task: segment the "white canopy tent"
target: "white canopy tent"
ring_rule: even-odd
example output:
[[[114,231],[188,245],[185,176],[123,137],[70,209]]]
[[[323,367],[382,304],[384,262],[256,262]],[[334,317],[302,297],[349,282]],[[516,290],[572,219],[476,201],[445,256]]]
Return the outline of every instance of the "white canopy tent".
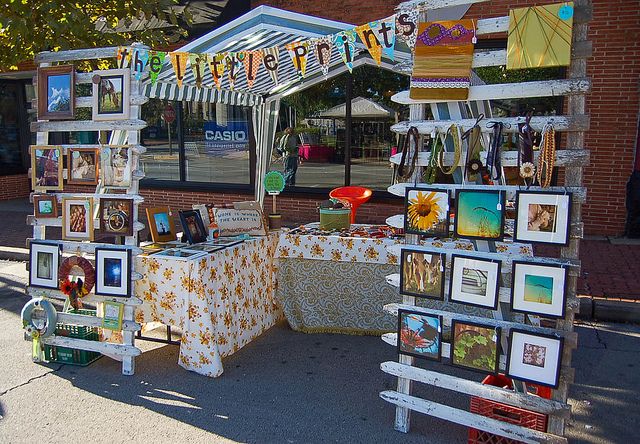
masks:
[[[352,99],[351,104],[352,110],[350,115],[354,118],[387,119],[393,119],[396,113],[393,109],[369,99],[360,96]],[[318,117],[323,118],[345,118],[346,114],[346,102],[319,113]]]

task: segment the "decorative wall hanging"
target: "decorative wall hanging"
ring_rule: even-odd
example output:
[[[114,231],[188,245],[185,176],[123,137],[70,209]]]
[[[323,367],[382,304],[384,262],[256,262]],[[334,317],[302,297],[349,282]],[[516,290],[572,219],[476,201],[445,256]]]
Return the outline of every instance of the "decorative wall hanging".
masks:
[[[131,253],[131,249],[101,248],[95,248],[96,278],[96,287],[95,294],[98,295],[124,297],[130,297],[132,292],[131,277],[132,272]]]
[[[481,129],[478,123],[485,117],[482,114],[477,120],[475,125],[470,129],[465,132],[462,136],[462,140],[467,142],[467,151],[465,163],[465,169],[464,174],[466,179],[471,182],[477,182],[477,174],[481,173],[484,167],[480,159],[480,152],[484,150],[483,144],[484,140]]]
[[[556,66],[566,66],[570,65],[573,18],[573,2],[565,2],[555,4],[529,7],[510,10],[509,17],[509,26],[507,46],[507,69],[513,69],[534,68]]]
[[[394,17],[387,17],[387,18],[370,22],[369,25],[374,32],[375,32],[382,47],[382,53],[393,61],[395,58],[395,54],[394,50],[396,35],[396,22]]]
[[[196,210],[179,210],[179,215],[183,228],[183,242],[186,240],[190,244],[204,242],[207,237],[207,230],[204,225],[200,212]]]
[[[396,24],[396,33],[398,38],[406,43],[409,48],[413,51],[415,47],[418,30],[418,21],[419,11],[416,9],[402,11],[395,16]]]
[[[100,198],[100,232],[105,234],[125,236],[131,236],[133,233],[133,211],[134,205],[132,199],[108,198]]]
[[[418,35],[416,41],[414,63],[410,86],[410,99],[452,100],[466,100],[468,96],[475,38],[475,20],[461,20],[459,21],[449,21],[421,23],[418,27]]]
[[[303,78],[305,75],[307,62],[307,58],[309,49],[310,41],[300,41],[298,42],[287,43],[285,46],[291,58],[293,64],[300,78]]]
[[[353,63],[355,55],[355,49],[356,33],[354,29],[343,31],[334,35],[334,44],[342,58],[343,62],[345,63],[349,70],[351,73],[353,68]]]
[[[273,46],[275,47],[266,48],[262,51],[264,52],[263,63],[267,71],[276,85],[278,84],[278,74],[279,54],[279,50],[277,46]]]
[[[178,87],[181,87],[184,77],[186,73],[186,69],[188,58],[188,53],[180,52],[171,52],[169,54],[170,58],[174,71]]]
[[[518,123],[518,137],[517,141],[518,145],[518,160],[519,174],[528,188],[533,183],[536,173],[535,169],[533,151],[533,132],[530,125],[531,113],[526,116],[524,123]]]
[[[314,39],[312,42],[312,46],[315,56],[317,63],[320,65],[323,75],[327,76],[329,69],[332,49],[332,44],[331,40],[329,36],[325,36],[320,38]]]
[[[29,243],[29,285],[35,287],[57,289],[59,284],[58,279],[58,269],[61,257],[61,248],[58,244],[39,242],[34,240]]]
[[[51,194],[43,194],[39,195],[33,195],[34,214],[36,218],[58,218],[57,199],[55,195]]]
[[[207,54],[189,53],[189,63],[191,67],[195,81],[196,87],[201,87],[205,73],[208,58]]]
[[[244,51],[245,56],[243,60],[248,87],[251,88],[258,76],[259,71],[261,64],[262,66],[263,52],[260,50],[253,51]]]
[[[513,328],[510,332],[509,343],[509,352],[507,356],[506,376],[520,380],[535,383],[553,388],[557,388],[559,380],[560,366],[564,342],[563,338],[539,333],[531,333],[527,331]]]
[[[552,123],[549,123],[544,126],[542,134],[542,141],[540,145],[540,150],[536,175],[537,183],[543,188],[547,188],[551,185],[553,170],[555,164],[556,150],[555,130]]]
[[[378,66],[381,64],[382,50],[382,46],[377,37],[375,31],[370,27],[372,26],[368,23],[356,27],[355,30],[361,40],[373,58],[376,62]]]
[[[149,64],[148,62],[149,69],[150,81],[153,86],[157,81],[158,76],[161,71],[163,65],[166,57],[166,52],[162,51],[150,51],[149,56]]]
[[[171,212],[168,206],[147,208],[146,211],[149,228],[153,242],[167,242],[176,240],[176,232],[174,222],[171,216]]]
[[[207,59],[214,82],[216,88],[221,89],[221,80],[225,70],[226,62],[225,64],[226,53],[217,54],[209,55]]]
[[[62,239],[79,241],[86,240],[93,240],[94,235],[93,230],[93,200],[91,197],[85,198],[64,198],[62,204]]]
[[[144,48],[133,48],[131,63],[133,70],[135,79],[140,80],[149,60],[149,50]]]
[[[120,189],[127,188],[131,185],[132,163],[132,156],[127,146],[106,145],[101,147],[100,156],[100,175],[103,186],[111,188],[118,188]]]
[[[96,148],[69,148],[67,155],[67,184],[94,185],[98,184],[99,174],[99,150]]]
[[[458,167],[460,161],[462,149],[461,146],[461,136],[458,127],[453,123],[448,129],[445,134],[440,134],[442,141],[444,147],[448,136],[451,136],[454,147],[454,159],[450,168],[445,168],[444,161],[444,149],[440,152],[437,161],[438,166],[442,173],[446,175],[452,175]]]

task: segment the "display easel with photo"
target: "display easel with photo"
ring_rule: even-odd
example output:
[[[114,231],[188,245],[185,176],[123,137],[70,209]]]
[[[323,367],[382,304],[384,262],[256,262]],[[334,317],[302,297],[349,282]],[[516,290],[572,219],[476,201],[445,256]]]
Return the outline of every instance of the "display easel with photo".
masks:
[[[585,113],[585,96],[591,85],[585,74],[591,46],[586,36],[592,8],[590,0],[578,0],[541,8],[556,8],[560,20],[572,20],[568,43],[572,48],[566,79],[468,87],[468,100],[478,101],[567,95],[567,114],[553,117],[489,118],[479,125],[472,106],[467,117],[451,112],[443,119],[439,109],[451,92],[436,89],[439,78],[424,84],[418,96],[407,91],[396,94],[392,100],[410,106],[410,120],[394,125],[391,130],[408,136],[408,153],[392,156],[391,162],[399,166],[400,183],[390,186],[389,192],[406,200],[405,214],[388,218],[388,224],[407,229],[406,246],[394,246],[388,250],[402,259],[401,273],[388,276],[386,282],[399,287],[403,304],[388,304],[383,309],[398,318],[398,332],[383,335],[383,341],[398,348],[399,360],[381,363],[381,370],[398,378],[397,389],[380,392],[382,399],[396,405],[395,430],[408,432],[412,410],[515,441],[566,443],[564,436],[565,421],[569,418],[568,389],[574,378],[570,358],[578,340],[572,324],[579,305],[576,295],[576,283],[579,272],[578,248],[582,236],[581,205],[585,202],[586,191],[582,184],[582,168],[589,163],[589,153],[584,147],[584,131],[588,129],[589,117]],[[485,137],[499,125],[502,132],[519,132],[525,124],[540,132],[551,124],[554,131],[566,132],[566,149],[553,151],[538,164],[546,173],[537,179],[542,186],[506,186],[503,171],[500,179],[482,177],[482,167],[522,166],[521,176],[532,182],[516,151],[497,151],[468,149],[466,160],[455,140],[447,146],[443,140],[450,136],[451,124],[470,138]],[[546,429],[535,430],[411,395],[414,381],[483,399],[488,403],[516,407],[549,416]],[[554,244],[562,246],[560,258],[536,257],[523,253],[532,249],[524,243],[520,256],[496,250],[496,241],[505,237],[506,202],[516,201],[513,242]],[[424,370],[415,364],[421,358],[489,374],[504,373],[513,380],[513,391],[435,371]],[[474,240],[475,250],[456,255],[451,249],[420,246],[420,236],[446,235],[451,223],[453,235]],[[509,43],[509,50],[475,51],[469,61],[472,67],[505,65],[512,52],[522,49]],[[474,36],[510,31],[515,23],[512,16],[475,21],[473,30]],[[419,10],[426,23],[427,10],[466,4],[471,1],[407,1],[397,9]],[[462,314],[439,301],[486,308],[493,316]],[[554,166],[564,169],[564,185],[550,188],[548,179]],[[431,34],[419,34],[416,57],[429,52],[418,46],[436,46]],[[442,145],[432,144],[431,152],[421,152],[422,138],[429,133],[434,140],[444,133]],[[552,389],[550,399],[530,394],[531,382],[536,387]],[[436,168],[454,177],[454,184],[436,183]],[[455,196],[455,219],[449,221],[449,212],[446,195]],[[446,265],[440,270],[430,270],[434,257],[442,257]],[[416,306],[416,296],[430,298],[430,308]],[[531,152],[530,166],[538,162],[541,151]],[[426,120],[426,105],[430,105],[436,120]],[[432,293],[442,279],[445,294]],[[445,95],[425,99],[426,94]],[[413,82],[426,81],[423,74]],[[399,69],[410,73],[411,66]],[[509,15],[523,13],[518,9]]]
[[[58,276],[58,263],[63,262],[59,269],[82,275],[84,292],[77,295],[83,303],[95,305],[100,313],[103,304],[108,304],[110,313],[116,313],[115,319],[110,319],[65,311],[57,313],[57,321],[84,327],[100,328],[107,325],[112,339],[107,342],[51,335],[38,339],[40,346],[72,348],[96,352],[122,361],[122,374],[133,375],[135,370],[135,357],[142,353],[135,345],[135,333],[141,327],[134,319],[135,308],[143,302],[134,295],[134,284],[142,276],[135,271],[134,256],[143,252],[138,246],[138,232],[145,227],[138,220],[138,209],[143,200],[139,194],[138,181],[145,176],[138,168],[140,155],[146,150],[139,143],[139,131],[147,125],[140,119],[142,106],[148,99],[140,94],[140,82],[125,69],[76,73],[73,66],[74,61],[110,58],[115,48],[39,53],[35,59],[40,69],[35,81],[40,83],[38,101],[39,116],[37,122],[32,123],[31,130],[36,133],[36,145],[32,149],[32,171],[34,214],[27,219],[34,229],[31,241],[31,278],[27,293],[33,298],[43,297],[64,300],[68,298],[63,285],[71,285],[66,276]],[[110,131],[109,144],[48,146],[49,132]],[[96,187],[94,193],[76,193],[63,191],[66,185],[92,185]],[[73,120],[75,108],[92,108],[92,120]],[[63,227],[63,240],[46,239],[46,227]],[[74,96],[75,85],[91,84],[92,96]],[[114,243],[94,242],[94,229],[114,238]],[[34,361],[42,360],[42,353],[34,353]],[[61,217],[57,211],[57,202],[62,204]],[[45,195],[36,193],[56,191]],[[52,113],[52,102],[57,105]]]

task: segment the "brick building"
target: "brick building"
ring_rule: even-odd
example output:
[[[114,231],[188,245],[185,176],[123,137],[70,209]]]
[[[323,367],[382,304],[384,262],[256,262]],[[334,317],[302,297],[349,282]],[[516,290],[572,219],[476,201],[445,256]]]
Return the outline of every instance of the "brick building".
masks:
[[[587,112],[592,119],[586,146],[591,152],[591,165],[585,169],[584,181],[588,191],[588,199],[583,211],[586,235],[622,235],[625,227],[626,211],[625,207],[626,185],[633,170],[636,157],[640,103],[640,3],[636,0],[593,0],[593,18],[590,24],[590,36],[593,46],[592,56],[588,61],[588,72],[592,82],[592,91],[587,100]],[[173,208],[188,208],[195,203],[211,202],[218,204],[251,198],[253,189],[248,183],[210,186],[201,182],[154,180],[141,182],[141,193],[145,198],[145,206],[168,204]],[[259,0],[251,2],[251,7],[266,5],[338,21],[359,24],[391,15],[399,1],[372,0],[364,3],[358,0],[313,2],[297,0]],[[279,198],[279,209],[287,222],[296,223],[317,220],[316,203],[326,197],[327,189],[300,188],[286,192]],[[492,0],[471,6],[465,17],[478,19],[508,15],[508,9],[534,4],[553,3],[558,1],[504,0]],[[400,203],[381,192],[375,192],[372,202],[360,208],[358,222],[382,223],[386,217],[399,212]],[[30,191],[26,174],[6,174],[0,176],[0,199],[27,196]]]

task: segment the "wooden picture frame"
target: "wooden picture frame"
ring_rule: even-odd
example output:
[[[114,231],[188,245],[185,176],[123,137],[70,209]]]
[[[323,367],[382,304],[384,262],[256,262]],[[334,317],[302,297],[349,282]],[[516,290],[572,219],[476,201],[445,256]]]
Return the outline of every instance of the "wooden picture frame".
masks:
[[[68,148],[67,155],[67,184],[90,185],[97,185],[99,178],[100,153],[98,148]]]
[[[522,329],[512,328],[509,335],[509,350],[507,354],[506,368],[505,373],[508,377],[522,381],[529,382],[556,389],[558,387],[564,343],[564,338],[540,333],[533,333]]]
[[[422,235],[430,237],[448,237],[449,233],[449,202],[450,196],[449,191],[435,188],[407,187],[405,192],[404,209],[404,230],[406,234],[413,234]]]
[[[117,120],[124,120],[129,119],[130,107],[130,73],[129,69],[110,69],[112,70],[94,71],[92,91],[92,118],[94,121]]]
[[[121,249],[97,247],[95,250],[95,265],[96,273],[95,294],[102,296],[130,297],[132,292],[132,255],[130,249]]]
[[[94,239],[93,198],[89,197],[85,198],[77,198],[71,197],[69,198],[63,198],[62,205],[62,238],[66,240],[79,241],[87,240],[91,241]]]
[[[29,243],[29,286],[39,288],[59,289],[59,277],[58,273],[62,254],[62,249],[60,244],[48,242],[40,242],[33,240]]]
[[[38,93],[38,120],[70,120],[74,119],[75,105],[75,69],[73,64],[48,67],[40,67],[37,69]]]
[[[99,215],[100,225],[100,233],[124,236],[133,236],[133,226],[135,222],[133,218],[134,203],[132,199],[106,198],[100,198],[100,211]]]
[[[434,361],[441,361],[442,353],[442,317],[417,311],[399,309],[398,312],[398,323],[397,350],[399,355],[406,355]],[[426,352],[418,350],[431,349],[434,347],[436,350]],[[408,317],[416,327],[409,325],[409,320],[405,321]],[[426,347],[415,347],[422,344]]]
[[[465,305],[489,309],[490,310],[496,310],[499,302],[499,292],[501,273],[501,261],[492,259],[488,259],[467,255],[451,254],[451,270],[449,288],[449,302],[453,302]]]
[[[473,371],[495,375],[499,374],[499,366],[501,333],[502,328],[473,322],[452,319],[451,330],[451,340],[450,357],[451,365]],[[495,347],[495,359],[485,361],[492,366],[483,366],[476,361],[483,356],[474,358],[476,362],[464,362],[465,357],[460,357],[463,348],[470,353],[476,348],[482,349],[482,347]],[[492,337],[484,337],[489,344],[483,344],[479,342],[467,341],[462,341],[460,336],[468,332],[481,334],[483,329]],[[462,331],[459,326],[467,326],[472,327],[468,330]]]
[[[177,238],[175,226],[170,208],[167,206],[163,206],[159,207],[146,208],[147,219],[151,236],[154,243],[159,242],[164,242],[175,241]]]
[[[183,227],[183,242],[185,237],[189,244],[194,244],[206,241],[207,239],[207,231],[204,226],[200,212],[192,209],[193,210],[180,210],[179,213],[180,220]]]
[[[58,204],[57,197],[52,194],[40,194],[33,196],[34,216],[41,219],[48,218],[58,218]]]
[[[444,253],[435,253],[419,249],[403,248],[401,252],[400,283],[400,294],[438,300],[444,300],[446,256]],[[436,291],[427,291],[428,287]]]
[[[516,193],[516,215],[514,223],[514,242],[520,242],[561,245],[568,246],[571,222],[572,193],[558,193],[543,191],[518,191]]]
[[[558,319],[564,318],[566,311],[567,288],[566,283],[568,276],[568,267],[532,261],[520,261],[514,260],[512,264],[511,310],[518,313],[531,314],[543,317]]]
[[[37,192],[56,191],[62,191],[64,186],[63,181],[63,152],[62,147],[58,146],[43,145],[39,146],[30,146],[31,166],[31,179],[32,189]]]
[[[456,212],[454,222],[454,235],[460,238],[484,240],[503,240],[504,234],[504,224],[506,200],[506,192],[499,190],[457,189],[455,197],[455,204]]]

